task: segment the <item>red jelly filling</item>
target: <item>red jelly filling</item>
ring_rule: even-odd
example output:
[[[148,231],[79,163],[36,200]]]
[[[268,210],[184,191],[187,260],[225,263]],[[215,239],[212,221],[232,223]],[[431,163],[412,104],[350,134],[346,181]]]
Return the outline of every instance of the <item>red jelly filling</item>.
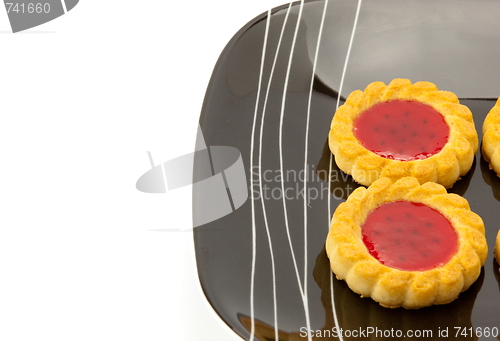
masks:
[[[364,147],[380,156],[390,159],[405,161],[425,159],[439,152],[448,141],[449,128],[441,114],[430,106],[416,101],[394,100],[375,105],[360,114],[354,123],[354,134]]]
[[[446,264],[458,250],[458,236],[448,220],[439,212],[423,204],[404,201],[397,201],[383,204],[369,214],[362,228],[363,240],[371,255],[381,263],[389,267],[409,271],[423,271],[432,269]]]

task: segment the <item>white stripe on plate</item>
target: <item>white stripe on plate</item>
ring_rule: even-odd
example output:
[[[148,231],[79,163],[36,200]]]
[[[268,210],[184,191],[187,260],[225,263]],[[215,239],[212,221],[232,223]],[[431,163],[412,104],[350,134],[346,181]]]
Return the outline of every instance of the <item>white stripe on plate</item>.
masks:
[[[252,189],[251,194],[252,227],[252,263],[251,274],[250,297],[250,317],[251,323],[250,340],[253,341],[255,332],[254,305],[254,287],[256,263],[256,234],[254,193]],[[254,142],[256,123],[257,119],[258,105],[260,97],[263,70],[269,29],[269,25],[271,17],[271,11],[268,9],[267,16],[266,27],[263,45],[259,78],[257,95],[256,100],[254,115],[251,138],[250,153],[250,182],[252,182],[254,150]]]

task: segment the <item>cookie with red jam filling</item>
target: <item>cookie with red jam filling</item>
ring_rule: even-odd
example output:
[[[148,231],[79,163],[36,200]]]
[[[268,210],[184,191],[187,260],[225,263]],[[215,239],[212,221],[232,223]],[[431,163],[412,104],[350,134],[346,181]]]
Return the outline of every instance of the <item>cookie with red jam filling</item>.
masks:
[[[329,145],[339,169],[351,175],[356,182],[368,186],[378,178],[385,177],[394,180],[408,176],[416,177],[420,183],[435,182],[449,188],[470,170],[478,147],[478,138],[471,112],[468,107],[460,104],[456,95],[447,91],[441,91],[431,82],[417,82],[413,84],[408,79],[394,79],[388,86],[381,82],[374,82],[368,85],[364,91],[357,90],[350,94],[343,105],[338,108],[332,120],[329,135]]]
[[[443,186],[431,181],[421,185],[417,179],[412,177],[404,177],[394,182],[387,178],[378,179],[369,188],[359,187],[349,196],[346,202],[340,204],[333,215],[331,226],[326,242],[326,251],[330,260],[331,268],[338,278],[346,281],[350,289],[364,297],[370,297],[384,306],[393,308],[400,307],[411,309],[451,302],[476,281],[486,260],[488,251],[483,221],[479,216],[471,211],[467,200],[457,194],[449,194]]]

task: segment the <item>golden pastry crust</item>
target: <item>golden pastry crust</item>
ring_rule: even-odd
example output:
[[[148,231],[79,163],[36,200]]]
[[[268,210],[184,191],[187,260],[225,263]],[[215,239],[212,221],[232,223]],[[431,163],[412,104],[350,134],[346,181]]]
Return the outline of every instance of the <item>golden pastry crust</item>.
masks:
[[[385,307],[404,307],[410,309],[419,308],[436,304],[446,304],[456,299],[460,293],[468,288],[476,281],[487,258],[488,248],[485,237],[484,223],[480,217],[471,211],[467,200],[457,194],[448,194],[443,186],[430,182],[420,185],[417,179],[412,177],[405,177],[394,182],[387,178],[382,178],[374,182],[369,188],[359,187],[349,197],[346,202],[340,204],[333,215],[330,230],[326,242],[326,249],[332,270],[339,279],[345,280],[350,288],[363,297],[370,297]],[[409,201],[424,204],[436,210],[449,220],[458,235],[458,251],[445,265],[424,271],[405,271],[385,266],[370,254],[362,239],[361,227],[369,213],[382,204],[394,201]]]
[[[483,137],[482,150],[484,158],[489,162],[489,167],[495,171],[499,177],[500,175],[500,97],[496,103],[494,107],[490,110],[485,119],[483,125],[482,129]]]
[[[495,258],[498,264],[500,265],[500,229],[497,234],[495,248],[494,247],[494,252]]]
[[[329,135],[329,145],[339,168],[346,173],[352,175],[353,179],[363,185],[368,186],[378,178],[385,177],[396,180],[402,177],[411,176],[417,178],[421,184],[428,182],[435,182],[449,188],[462,176],[470,170],[476,153],[478,149],[478,138],[471,111],[465,106],[460,104],[456,95],[447,91],[441,91],[431,82],[417,82],[413,84],[408,79],[394,79],[388,86],[381,82],[374,82],[368,85],[364,91],[356,90],[350,94],[343,105],[338,108],[332,120]],[[353,133],[353,122],[361,113],[378,103],[387,102],[393,100],[417,101],[429,105],[443,115],[445,121],[449,127],[450,133],[447,143],[439,152],[423,160],[400,161],[382,157],[365,148]]]

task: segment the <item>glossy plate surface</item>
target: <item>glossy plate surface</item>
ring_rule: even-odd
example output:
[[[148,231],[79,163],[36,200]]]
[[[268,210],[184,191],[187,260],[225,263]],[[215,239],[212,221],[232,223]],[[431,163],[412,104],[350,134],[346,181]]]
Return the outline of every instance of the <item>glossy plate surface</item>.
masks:
[[[449,191],[465,196],[473,210],[484,219],[490,251],[488,260],[478,281],[451,304],[415,310],[383,308],[369,298],[360,298],[332,275],[324,249],[330,218],[337,206],[359,185],[337,168],[327,145],[327,137],[331,120],[336,108],[351,91],[363,88],[372,81],[388,82],[394,78],[408,78],[413,82],[424,80],[433,82],[441,89],[455,92],[472,111],[479,136],[484,118],[500,93],[500,78],[497,71],[500,58],[500,23],[492,13],[500,13],[500,3],[491,1],[465,2],[399,1],[317,1],[287,4],[259,16],[242,28],[227,45],[215,67],[206,95],[200,119],[200,126],[207,146],[230,146],[238,149],[243,160],[248,188],[248,200],[231,214],[195,228],[194,232],[197,266],[202,287],[210,303],[225,322],[245,340],[330,340],[398,338],[389,330],[422,333],[420,339],[449,339],[478,340],[499,332],[500,324],[500,297],[498,268],[493,257],[493,248],[500,221],[500,182],[479,152],[470,172]],[[194,189],[193,215],[202,210],[205,194]],[[340,328],[351,333],[338,336],[331,328]],[[354,331],[374,332],[354,338]],[[373,334],[377,330],[387,333],[381,336]]]

